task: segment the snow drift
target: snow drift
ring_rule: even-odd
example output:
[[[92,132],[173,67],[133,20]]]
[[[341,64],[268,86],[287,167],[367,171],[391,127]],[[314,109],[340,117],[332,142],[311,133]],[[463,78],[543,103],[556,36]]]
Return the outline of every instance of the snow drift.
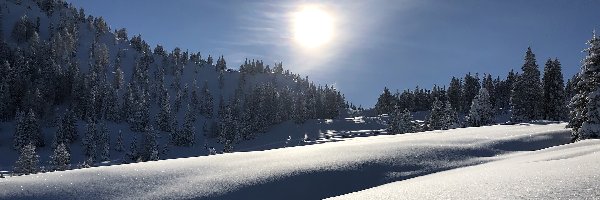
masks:
[[[31,198],[125,198],[154,199],[181,198],[258,199],[311,199],[332,197],[363,190],[343,197],[363,199],[368,198],[458,198],[478,197],[510,191],[519,194],[534,194],[527,191],[542,191],[549,189],[538,183],[546,177],[555,177],[545,183],[563,188],[539,197],[558,197],[573,194],[572,186],[562,185],[558,180],[562,180],[565,184],[581,183],[578,188],[598,188],[593,178],[585,173],[598,174],[593,165],[587,167],[581,176],[568,176],[577,172],[580,164],[597,163],[598,140],[547,148],[568,143],[570,139],[570,131],[564,128],[565,124],[550,124],[546,125],[520,124],[436,131],[398,135],[388,135],[342,139],[338,142],[254,152],[242,152],[210,156],[167,160],[48,173],[0,179],[0,198],[22,199]],[[516,197],[509,193],[494,197]],[[547,162],[557,162],[551,167],[547,167]],[[592,191],[581,195],[595,195]],[[536,178],[523,176],[529,173]],[[445,194],[449,190],[456,194]]]

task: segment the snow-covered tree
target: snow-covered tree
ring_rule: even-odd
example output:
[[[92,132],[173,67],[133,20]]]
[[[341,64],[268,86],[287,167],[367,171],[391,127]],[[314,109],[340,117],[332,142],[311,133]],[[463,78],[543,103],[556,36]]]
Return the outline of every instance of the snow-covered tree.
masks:
[[[556,59],[554,60],[548,59],[544,70],[543,83],[543,103],[542,101],[544,119],[557,121],[564,119],[566,107],[565,103],[564,84],[561,68],[560,62]]]
[[[173,118],[169,101],[169,95],[167,90],[163,86],[164,90],[160,91],[159,97],[160,96],[159,100],[160,102],[160,108],[159,112],[157,116],[157,125],[159,130],[162,131],[168,132],[172,131],[172,126],[171,128]]]
[[[32,109],[30,109],[26,116],[23,112],[17,114],[17,120],[16,124],[14,137],[13,142],[13,147],[17,150],[22,149],[22,147],[30,143],[40,147],[44,146],[44,139],[36,117]]]
[[[446,117],[444,111],[443,102],[438,99],[435,99],[432,106],[431,111],[428,117],[427,122],[428,128],[431,130],[439,130],[443,129],[446,125]]]
[[[512,120],[519,122],[528,121],[538,119],[541,114],[541,101],[542,91],[540,79],[540,72],[536,63],[535,55],[529,47],[526,53],[524,65],[522,67],[523,73],[519,76],[514,84],[511,100],[512,114]]]
[[[445,120],[444,127],[441,127],[445,130],[448,129],[452,129],[460,127],[459,126],[458,115],[456,111],[450,102],[451,101],[446,101],[444,106],[444,110]]]
[[[469,112],[469,110],[471,103],[473,99],[478,93],[481,87],[479,79],[478,74],[475,74],[474,76],[469,73],[465,76],[464,80],[463,95],[463,111],[464,113]]]
[[[571,100],[569,105],[570,111],[570,120],[568,126],[572,128],[572,140],[575,141],[591,138],[598,138],[600,135],[600,57],[600,37],[596,36],[594,32],[592,39],[588,41],[589,47],[584,51],[588,54],[583,61],[583,64],[576,80],[575,95]]]
[[[32,174],[36,173],[38,170],[38,164],[39,160],[38,159],[39,157],[36,152],[36,146],[33,144],[28,144],[24,146],[23,146],[21,150],[20,151],[20,155],[14,166],[14,172],[18,174],[26,174],[24,175]]]
[[[105,123],[99,123],[97,129],[97,140],[98,146],[100,153],[100,161],[109,161],[110,159],[110,136],[108,130]]]
[[[99,138],[97,133],[98,131],[96,122],[92,121],[86,125],[86,130],[83,141],[82,142],[85,157],[92,162],[94,162],[97,157],[97,147],[98,143],[97,142]]]
[[[213,114],[213,97],[208,87],[208,82],[205,82],[201,92],[201,100],[200,113],[204,116],[208,118],[212,118]]]
[[[69,149],[65,143],[60,143],[54,148],[54,152],[53,153],[50,157],[50,165],[52,165],[54,170],[60,171],[67,170],[70,168],[71,157]]]
[[[158,134],[156,130],[155,131],[151,125],[144,133],[144,138],[143,151],[141,156],[143,161],[154,161],[159,159],[159,155]]]
[[[492,123],[493,112],[491,104],[489,98],[489,94],[486,88],[481,88],[477,96],[473,99],[467,119],[467,123],[471,126],[481,126],[488,125]]]
[[[407,109],[404,109],[402,112],[400,109],[396,109],[390,116],[390,121],[388,124],[387,132],[393,134],[399,134],[415,132],[416,130],[416,125],[413,121],[412,113]]]
[[[195,120],[193,112],[191,109],[191,105],[190,107],[189,105],[185,115],[183,127],[178,131],[175,132],[172,137],[172,141],[175,145],[180,146],[193,146],[195,143],[195,139],[196,131],[194,125]]]

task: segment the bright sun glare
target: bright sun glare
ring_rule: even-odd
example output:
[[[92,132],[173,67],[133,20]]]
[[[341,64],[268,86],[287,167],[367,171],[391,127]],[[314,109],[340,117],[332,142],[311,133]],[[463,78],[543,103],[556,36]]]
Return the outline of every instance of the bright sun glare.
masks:
[[[333,35],[333,21],[331,16],[321,8],[314,6],[306,6],[294,14],[294,27],[293,32],[295,41],[301,45],[308,48],[312,48],[319,47],[325,44],[331,40]]]

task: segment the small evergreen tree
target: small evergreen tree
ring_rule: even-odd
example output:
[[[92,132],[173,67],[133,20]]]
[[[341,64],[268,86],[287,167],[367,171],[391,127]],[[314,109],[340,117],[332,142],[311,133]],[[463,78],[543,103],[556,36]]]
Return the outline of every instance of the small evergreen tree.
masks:
[[[124,150],[123,138],[123,134],[121,130],[120,129],[116,140],[115,147],[115,151],[119,152],[123,152]]]
[[[61,171],[68,170],[70,167],[70,158],[71,158],[70,154],[69,149],[65,144],[66,143],[59,143],[54,149],[54,151],[50,158],[51,159],[50,164],[53,166],[54,170]]]
[[[492,121],[493,113],[491,105],[489,98],[489,94],[485,88],[481,88],[478,95],[474,98],[472,103],[471,108],[467,117],[467,121],[470,126],[480,126],[489,125]]]
[[[427,123],[429,130],[440,130],[444,128],[446,123],[446,121],[445,123],[446,117],[444,112],[443,103],[439,99],[435,99],[432,106],[431,111],[428,118]]]
[[[18,174],[23,174],[27,175],[37,173],[38,169],[39,156],[36,153],[36,146],[33,144],[30,144],[23,146],[21,150],[20,151],[20,155],[14,166],[14,172]]]
[[[388,133],[395,134],[399,134],[415,132],[416,128],[416,126],[414,122],[413,123],[413,118],[411,113],[408,109],[404,109],[404,111],[399,110],[401,109],[396,109],[394,113],[390,116],[390,121],[388,124],[388,130],[387,128]]]

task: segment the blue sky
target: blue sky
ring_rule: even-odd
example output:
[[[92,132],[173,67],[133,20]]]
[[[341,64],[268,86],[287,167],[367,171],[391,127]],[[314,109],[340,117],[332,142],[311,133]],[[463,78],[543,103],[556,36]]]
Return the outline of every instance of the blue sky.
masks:
[[[130,35],[139,34],[151,45],[161,44],[169,49],[177,46],[192,51],[199,51],[204,55],[224,55],[230,68],[237,68],[244,58],[261,59],[267,64],[283,61],[284,67],[309,78],[316,83],[333,85],[342,91],[351,102],[368,107],[373,106],[384,86],[396,90],[412,89],[417,85],[430,88],[433,84],[447,85],[452,76],[462,77],[468,72],[489,73],[495,76],[504,77],[510,69],[520,70],[526,48],[531,45],[542,71],[547,58],[558,58],[562,61],[565,80],[578,72],[586,41],[591,38],[592,30],[600,28],[600,1],[584,0],[569,1],[565,0],[505,0],[499,1],[463,0],[439,0],[307,1],[262,1],[224,0],[216,1],[179,0],[175,1],[153,0],[104,0],[100,1],[78,0],[66,0],[78,7],[83,7],[87,14],[104,17],[112,28],[126,27]],[[333,40],[320,48],[307,51],[292,40],[292,13],[305,5],[317,5],[327,11],[335,20]]]

